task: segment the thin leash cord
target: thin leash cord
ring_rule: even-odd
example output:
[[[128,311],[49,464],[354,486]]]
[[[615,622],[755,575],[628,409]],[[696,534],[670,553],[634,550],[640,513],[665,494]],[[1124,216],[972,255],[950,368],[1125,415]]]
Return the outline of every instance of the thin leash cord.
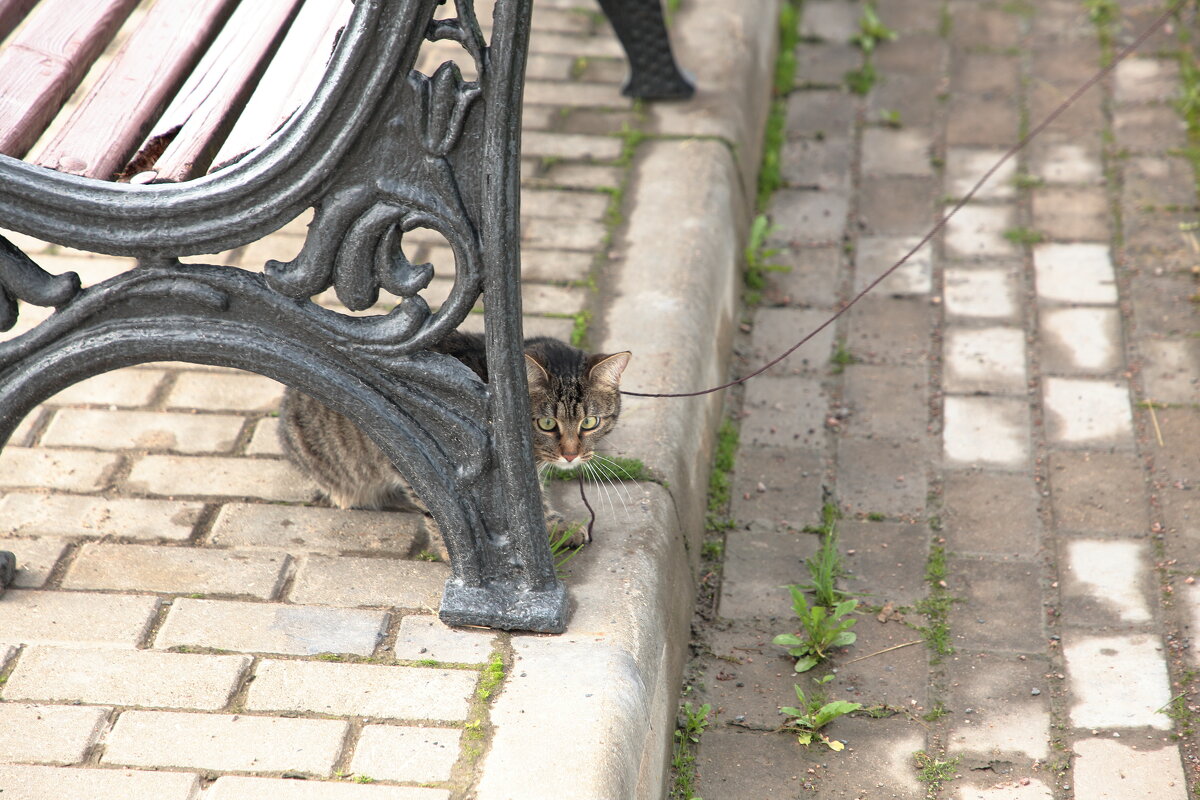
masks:
[[[1099,70],[1079,87],[1044,119],[1004,154],[945,215],[940,218],[924,237],[894,264],[872,281],[839,309],[832,316],[777,357],[747,375],[715,387],[691,392],[671,393],[646,393],[621,390],[621,394],[636,397],[659,398],[683,398],[700,396],[720,391],[746,382],[760,375],[784,360],[839,318],[860,300],[905,263],[940,232],[951,218],[974,197],[978,190],[1009,160],[1021,151],[1079,99],[1082,95],[1107,76],[1123,61],[1169,20],[1188,0],[1178,0],[1136,37],[1131,44],[1122,49],[1110,63]]]

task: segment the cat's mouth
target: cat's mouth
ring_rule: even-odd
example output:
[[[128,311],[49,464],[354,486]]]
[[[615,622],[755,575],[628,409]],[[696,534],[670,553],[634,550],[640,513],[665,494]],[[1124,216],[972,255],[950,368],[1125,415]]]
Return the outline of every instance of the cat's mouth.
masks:
[[[566,471],[570,471],[578,468],[582,466],[590,459],[590,455],[581,455],[573,460],[568,460],[561,456],[551,462],[555,468]]]

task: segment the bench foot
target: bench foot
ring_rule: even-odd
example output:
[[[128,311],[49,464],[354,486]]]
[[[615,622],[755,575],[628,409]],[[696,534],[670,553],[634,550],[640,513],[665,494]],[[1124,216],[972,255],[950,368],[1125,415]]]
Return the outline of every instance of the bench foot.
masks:
[[[6,588],[14,582],[16,570],[16,559],[14,554],[9,551],[0,551],[0,594]]]
[[[566,628],[569,606],[566,588],[560,583],[544,591],[523,591],[511,586],[468,587],[451,578],[446,583],[439,614],[443,622],[452,626],[483,626],[509,630],[518,630],[542,633],[562,633]]]
[[[599,0],[599,4],[612,25],[627,55],[630,66],[630,77],[622,91],[625,96],[651,100],[689,99],[695,94],[694,85],[681,71],[675,62],[659,0]]]

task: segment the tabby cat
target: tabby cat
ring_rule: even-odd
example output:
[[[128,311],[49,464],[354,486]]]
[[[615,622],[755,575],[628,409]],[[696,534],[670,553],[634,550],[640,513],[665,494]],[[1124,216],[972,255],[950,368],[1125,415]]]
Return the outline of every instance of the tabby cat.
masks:
[[[592,459],[595,445],[615,427],[620,409],[619,379],[631,356],[630,352],[591,355],[549,336],[526,339],[524,351],[532,414],[533,449],[539,469],[545,464],[569,471]],[[304,472],[312,478],[336,507],[372,509],[406,507],[410,488],[380,449],[350,420],[304,394],[289,388],[281,404],[279,433],[284,452]],[[488,377],[483,336],[476,334],[453,333],[433,349],[457,358],[486,382]],[[546,523],[552,530],[562,524],[564,518],[547,504],[543,493],[543,506]],[[587,534],[581,532],[573,543],[581,543]]]

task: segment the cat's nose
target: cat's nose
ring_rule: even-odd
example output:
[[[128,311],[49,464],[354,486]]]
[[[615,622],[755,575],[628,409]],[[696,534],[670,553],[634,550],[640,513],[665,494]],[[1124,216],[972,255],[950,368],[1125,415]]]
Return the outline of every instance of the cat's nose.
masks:
[[[570,462],[577,460],[580,454],[577,452],[565,452],[565,451],[561,453],[565,461]]]

